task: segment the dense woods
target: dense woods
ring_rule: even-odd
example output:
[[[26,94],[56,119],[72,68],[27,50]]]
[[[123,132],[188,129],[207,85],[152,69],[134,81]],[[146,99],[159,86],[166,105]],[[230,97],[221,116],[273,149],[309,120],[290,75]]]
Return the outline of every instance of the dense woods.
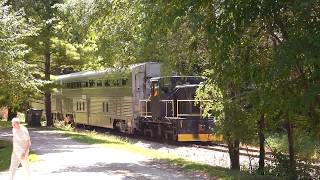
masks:
[[[207,0],[162,1],[114,0],[107,1],[101,0],[0,0],[0,105],[9,107],[10,111],[17,111],[26,107],[26,102],[32,98],[45,98],[48,125],[52,126],[50,107],[50,97],[53,86],[51,82],[55,75],[83,70],[101,69],[113,66],[119,67],[146,61],[155,61],[163,63],[163,74],[200,75],[207,77],[203,87],[197,90],[197,99],[210,99],[212,102],[202,105],[206,115],[215,115],[217,123],[217,133],[222,133],[229,148],[230,161],[232,169],[240,170],[239,151],[240,144],[249,144],[260,147],[259,164],[255,173],[285,176],[295,179],[304,177],[308,179],[312,171],[303,165],[310,164],[320,159],[320,4],[318,0],[298,1],[235,0],[231,1]],[[287,138],[282,142],[285,148],[272,149],[277,161],[275,166],[265,165],[265,150],[275,138]]]

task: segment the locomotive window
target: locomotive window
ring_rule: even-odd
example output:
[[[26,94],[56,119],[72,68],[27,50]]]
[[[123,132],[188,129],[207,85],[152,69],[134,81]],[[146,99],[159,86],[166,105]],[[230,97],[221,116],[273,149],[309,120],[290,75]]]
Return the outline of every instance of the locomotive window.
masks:
[[[110,80],[105,80],[105,86],[108,87],[110,86]]]
[[[97,80],[96,83],[97,87],[101,87],[102,85],[102,80]]]
[[[157,81],[153,81],[155,82],[152,82],[152,86],[151,90],[152,96],[158,96],[159,94],[159,85]]]
[[[108,112],[108,102],[106,102],[106,112]]]
[[[102,108],[102,112],[105,112],[105,103],[103,101],[102,105],[103,107]]]
[[[89,80],[89,87],[94,87],[95,85],[95,80]]]
[[[82,105],[80,101],[79,104],[79,110],[82,110]]]
[[[76,109],[78,112],[79,108],[79,102],[77,102],[77,107]]]

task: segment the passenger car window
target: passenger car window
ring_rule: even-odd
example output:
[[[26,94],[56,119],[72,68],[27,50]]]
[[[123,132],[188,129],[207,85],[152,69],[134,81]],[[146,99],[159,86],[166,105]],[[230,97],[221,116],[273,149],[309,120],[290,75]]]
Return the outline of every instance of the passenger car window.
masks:
[[[110,80],[105,80],[105,87],[109,87],[110,85]]]
[[[95,85],[95,80],[89,80],[89,87],[94,87]]]
[[[97,87],[101,87],[102,85],[102,80],[97,80],[96,83]]]

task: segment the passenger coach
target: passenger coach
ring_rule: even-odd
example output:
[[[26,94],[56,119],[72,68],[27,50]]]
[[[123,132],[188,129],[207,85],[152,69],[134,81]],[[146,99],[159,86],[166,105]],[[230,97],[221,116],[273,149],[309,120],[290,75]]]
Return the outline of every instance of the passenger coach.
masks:
[[[58,76],[56,80],[59,87],[58,92],[53,95],[52,100],[52,106],[53,118],[61,120],[66,117],[73,119],[76,124],[80,124],[110,128],[116,128],[123,132],[133,133],[135,127],[133,119],[136,119],[139,114],[139,100],[144,99],[149,92],[148,80],[152,77],[159,76],[160,74],[160,63],[145,63],[133,65],[126,69],[117,69],[111,68],[101,71],[91,71],[74,73]]]

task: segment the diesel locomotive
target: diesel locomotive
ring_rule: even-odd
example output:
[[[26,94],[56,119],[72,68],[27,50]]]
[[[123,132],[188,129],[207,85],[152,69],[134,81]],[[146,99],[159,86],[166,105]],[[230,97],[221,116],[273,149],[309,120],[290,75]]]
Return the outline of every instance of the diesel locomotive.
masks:
[[[221,140],[214,133],[214,117],[202,117],[202,112],[199,105],[201,101],[195,102],[194,98],[196,89],[200,85],[203,80],[201,77],[191,76],[160,76],[160,64],[155,62],[147,62],[145,63],[137,64],[121,69],[110,68],[102,71],[87,71],[68,74],[57,76],[55,81],[57,85],[57,89],[52,95],[52,116],[54,120],[62,120],[67,118],[78,124],[109,128],[117,130],[124,133],[135,134],[135,133],[154,138],[161,139],[167,139],[177,141],[199,141],[204,142]]]

